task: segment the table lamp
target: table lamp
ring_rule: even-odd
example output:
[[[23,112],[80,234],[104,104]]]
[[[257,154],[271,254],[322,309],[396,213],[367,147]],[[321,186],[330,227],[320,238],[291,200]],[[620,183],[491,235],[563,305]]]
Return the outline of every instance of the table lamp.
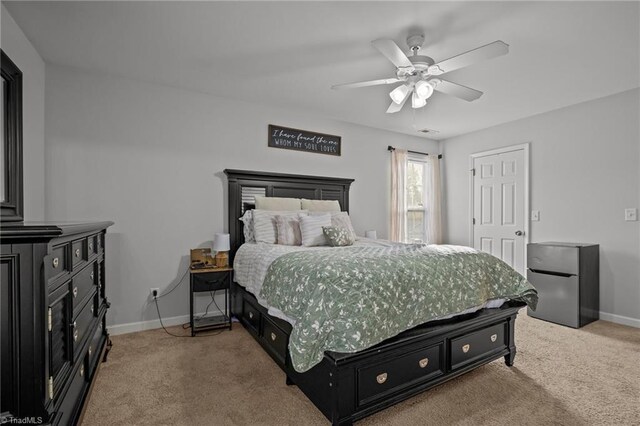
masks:
[[[230,235],[223,233],[216,233],[214,237],[213,245],[213,249],[216,253],[215,257],[216,267],[228,267],[228,252],[230,249]]]

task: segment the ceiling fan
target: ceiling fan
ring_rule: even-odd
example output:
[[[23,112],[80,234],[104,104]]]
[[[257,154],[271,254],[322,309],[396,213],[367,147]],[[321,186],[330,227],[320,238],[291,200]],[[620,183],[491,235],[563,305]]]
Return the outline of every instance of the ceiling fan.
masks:
[[[418,54],[425,40],[423,33],[407,36],[407,44],[412,52],[412,56],[407,56],[392,39],[377,39],[371,44],[396,66],[396,77],[367,81],[335,85],[332,89],[354,88],[399,83],[403,83],[389,92],[392,102],[386,112],[393,113],[400,111],[407,100],[411,95],[413,108],[420,108],[426,105],[426,100],[436,91],[470,101],[478,99],[483,93],[477,90],[439,78],[443,74],[471,65],[477,62],[507,54],[510,46],[499,40],[494,42],[447,59],[437,63],[430,57]]]

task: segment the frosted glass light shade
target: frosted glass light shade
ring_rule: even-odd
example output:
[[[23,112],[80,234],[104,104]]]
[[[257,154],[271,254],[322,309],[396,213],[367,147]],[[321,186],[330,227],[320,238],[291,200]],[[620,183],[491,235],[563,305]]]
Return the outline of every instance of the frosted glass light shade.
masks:
[[[412,108],[420,108],[425,106],[426,105],[426,101],[423,97],[422,99],[414,90],[414,92],[412,96]]]
[[[229,234],[221,233],[216,233],[214,237],[213,246],[213,250],[217,252],[222,251],[229,251],[230,249],[230,236]]]
[[[434,89],[432,85],[428,82],[423,80],[416,82],[415,89],[415,93],[421,98],[425,100],[429,98],[433,93]]]
[[[404,84],[400,86],[391,91],[389,95],[394,103],[399,104],[403,101],[409,92],[410,88],[408,85]]]

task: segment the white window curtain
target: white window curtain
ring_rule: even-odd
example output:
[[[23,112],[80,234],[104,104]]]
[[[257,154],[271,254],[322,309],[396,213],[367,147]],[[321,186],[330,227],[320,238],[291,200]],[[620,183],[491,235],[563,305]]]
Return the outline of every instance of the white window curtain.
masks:
[[[396,149],[391,152],[391,213],[390,240],[398,242],[404,242],[406,235],[406,215],[407,211],[406,202],[406,172],[408,155],[407,150]]]
[[[425,195],[427,208],[426,221],[426,239],[428,244],[442,244],[441,205],[441,186],[440,161],[437,155],[429,155],[427,158],[427,169]]]

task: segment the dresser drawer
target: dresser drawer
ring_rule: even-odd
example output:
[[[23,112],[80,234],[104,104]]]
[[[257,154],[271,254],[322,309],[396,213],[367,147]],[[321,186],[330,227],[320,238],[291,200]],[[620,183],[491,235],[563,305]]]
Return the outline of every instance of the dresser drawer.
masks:
[[[79,266],[88,260],[87,245],[87,239],[83,238],[72,242],[71,249],[71,256],[72,262],[74,269]]]
[[[284,331],[283,331],[269,319],[265,317],[263,320],[263,338],[265,341],[270,352],[283,364],[284,364],[286,357],[288,342],[288,337]]]
[[[69,263],[68,254],[69,247],[67,243],[53,248],[50,255],[46,260],[45,269],[47,272],[48,284],[50,284],[57,280],[59,277],[69,272],[71,268]]]
[[[104,335],[103,330],[103,325],[102,320],[97,325],[94,333],[89,344],[87,352],[87,368],[90,376],[92,375],[97,365],[98,360],[97,359],[100,355],[102,347],[103,339]]]
[[[71,423],[71,419],[75,417],[74,412],[79,408],[80,398],[87,384],[86,377],[86,368],[83,361],[75,371],[71,379],[71,383],[65,395],[61,405],[58,411],[59,418],[58,425],[62,426],[66,426]]]
[[[456,369],[479,360],[488,355],[504,350],[506,347],[505,335],[506,337],[506,323],[502,323],[464,335],[450,341],[451,365],[451,369]]]
[[[79,314],[74,319],[72,326],[72,338],[74,351],[74,359],[77,359],[79,351],[93,324],[95,324],[94,317],[94,312],[95,310],[93,300],[88,302],[82,308]]]
[[[89,237],[88,236],[87,245],[87,249],[89,257],[91,257],[99,253],[99,243],[98,243],[100,236],[100,234],[96,234]]]
[[[443,342],[423,349],[406,354],[390,354],[389,360],[378,363],[374,365],[358,368],[357,373],[357,383],[358,405],[364,405],[387,396],[390,394],[423,381],[429,380],[444,373]]]
[[[260,317],[261,315],[257,308],[247,301],[243,299],[243,303],[242,316],[248,326],[257,334],[259,329],[260,323]]]
[[[72,280],[70,284],[71,288],[70,288],[73,298],[74,310],[74,315],[78,313],[80,308],[85,304],[89,295],[94,293],[97,287],[98,277],[98,267],[97,263],[92,263],[77,274]]]

